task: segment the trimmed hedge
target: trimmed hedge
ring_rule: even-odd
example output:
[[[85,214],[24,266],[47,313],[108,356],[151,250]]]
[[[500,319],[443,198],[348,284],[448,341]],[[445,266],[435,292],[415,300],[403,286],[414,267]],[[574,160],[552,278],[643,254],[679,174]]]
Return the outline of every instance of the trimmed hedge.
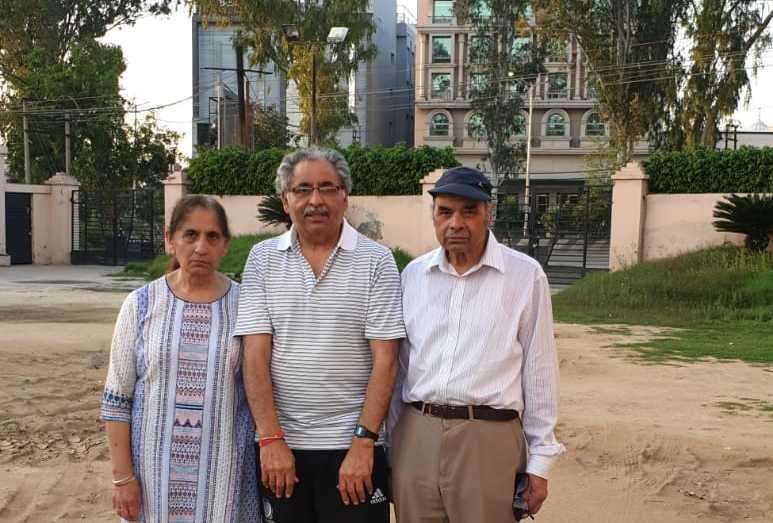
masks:
[[[353,180],[353,195],[408,195],[421,193],[420,180],[435,169],[459,166],[451,147],[441,149],[425,146],[415,149],[402,144],[392,147],[375,146],[369,147],[354,145],[340,151],[349,163]],[[274,181],[281,159],[290,150],[270,149],[249,153],[237,148],[227,148],[219,150],[204,150],[190,162],[187,172],[193,193],[224,195],[266,195],[274,193]]]
[[[653,153],[643,164],[644,170],[649,177],[649,192],[657,193],[773,193],[773,148],[768,147],[762,148],[742,147],[734,151],[724,151],[701,148],[678,152]]]

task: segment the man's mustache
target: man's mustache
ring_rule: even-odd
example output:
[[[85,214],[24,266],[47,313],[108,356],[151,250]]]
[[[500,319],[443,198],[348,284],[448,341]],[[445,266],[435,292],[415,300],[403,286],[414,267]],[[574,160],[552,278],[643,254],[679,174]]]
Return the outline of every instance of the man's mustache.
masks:
[[[304,209],[303,217],[320,216],[328,216],[328,210],[323,207],[317,207],[309,206]]]

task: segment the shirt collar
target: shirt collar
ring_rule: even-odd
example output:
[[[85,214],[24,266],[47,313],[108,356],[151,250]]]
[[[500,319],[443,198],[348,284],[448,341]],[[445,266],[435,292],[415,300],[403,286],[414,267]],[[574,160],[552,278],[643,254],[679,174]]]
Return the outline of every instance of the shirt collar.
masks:
[[[355,250],[358,242],[358,233],[344,218],[342,230],[336,248],[340,248],[344,250],[351,251]],[[276,246],[277,250],[284,251],[289,249],[297,239],[297,231],[294,224],[288,231],[279,236]]]
[[[500,244],[496,239],[493,233],[489,230],[488,235],[487,244],[483,254],[479,262],[464,274],[473,273],[483,266],[488,266],[500,272],[504,273],[504,263]],[[448,261],[445,249],[440,246],[435,252],[427,261],[425,268],[428,273],[434,266],[442,271],[448,273],[455,274],[455,271]]]

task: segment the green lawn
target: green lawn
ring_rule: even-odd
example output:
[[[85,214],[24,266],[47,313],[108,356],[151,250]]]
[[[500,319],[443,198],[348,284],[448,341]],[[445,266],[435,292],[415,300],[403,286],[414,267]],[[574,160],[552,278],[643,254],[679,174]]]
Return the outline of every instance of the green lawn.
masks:
[[[246,235],[232,238],[229,247],[228,252],[221,263],[220,271],[232,278],[239,280],[245,263],[251,249],[255,244],[273,236],[271,235]],[[158,278],[164,273],[169,262],[169,256],[161,255],[148,262],[135,262],[128,264],[124,271],[114,275],[118,277],[134,276],[150,280]],[[400,272],[412,260],[412,256],[399,248],[396,248],[392,251]]]
[[[723,246],[664,260],[642,263],[624,271],[591,275],[554,296],[554,313],[557,321],[593,324],[623,324],[674,327],[680,329],[646,343],[623,344],[647,360],[662,361],[673,359],[711,357],[761,363],[773,363],[773,257],[770,253],[754,255],[733,246]]]

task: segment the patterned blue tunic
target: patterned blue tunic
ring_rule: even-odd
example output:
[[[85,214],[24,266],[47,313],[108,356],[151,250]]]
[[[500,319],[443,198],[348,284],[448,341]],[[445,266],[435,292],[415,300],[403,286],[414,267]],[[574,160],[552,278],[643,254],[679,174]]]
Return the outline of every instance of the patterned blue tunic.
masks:
[[[113,338],[110,363],[102,404],[102,420],[130,423],[134,471],[142,487],[142,521],[166,523],[225,522],[258,521],[258,496],[255,460],[254,424],[247,405],[241,374],[241,346],[238,338],[233,338],[239,291],[238,285],[232,284],[225,296],[209,304],[188,303],[173,294],[163,277],[129,294],[120,310]]]

